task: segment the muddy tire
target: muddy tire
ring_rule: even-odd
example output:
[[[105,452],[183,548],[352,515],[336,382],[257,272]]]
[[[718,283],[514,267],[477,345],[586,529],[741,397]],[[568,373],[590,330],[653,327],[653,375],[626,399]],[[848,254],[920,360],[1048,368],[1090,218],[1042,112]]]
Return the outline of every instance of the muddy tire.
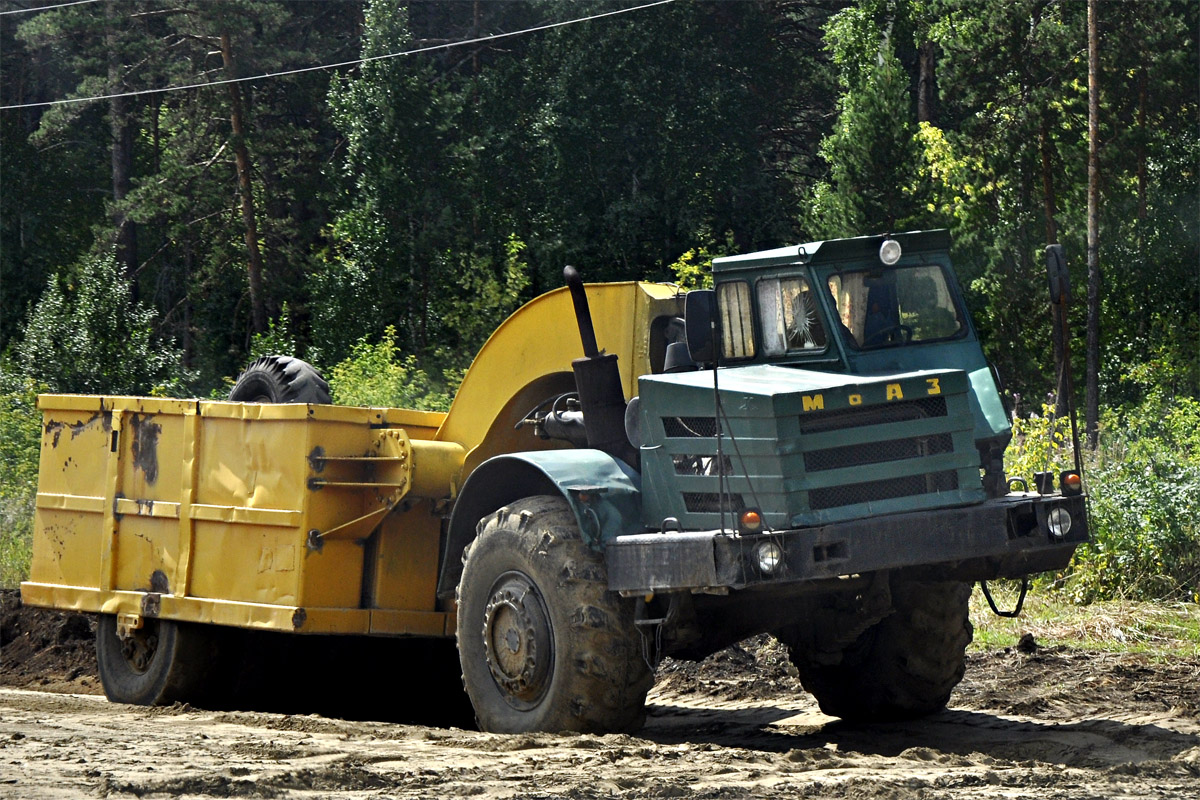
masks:
[[[332,402],[328,384],[314,367],[302,360],[286,356],[271,355],[259,358],[240,374],[229,396],[230,401],[261,403],[289,403],[328,404]]]
[[[816,663],[806,652],[788,647],[804,688],[814,695],[824,713],[852,721],[906,720],[942,710],[964,673],[966,647],[974,634],[967,611],[972,584],[959,582],[922,582],[893,579],[891,589],[892,613],[865,630],[841,654],[840,663]]]
[[[175,702],[201,703],[206,699],[213,665],[217,662],[213,635],[200,626],[159,619],[145,619],[142,627],[125,640],[119,639],[115,615],[101,615],[97,625],[96,646],[99,676],[106,695],[110,701],[138,705],[163,705]]]
[[[645,697],[652,680],[634,623],[634,604],[609,591],[603,559],[583,542],[573,513],[563,498],[543,496],[523,499],[495,512],[480,523],[478,536],[467,549],[458,594],[457,637],[464,684],[481,730],[492,732],[559,731],[604,732],[630,731],[640,728],[645,718]]]

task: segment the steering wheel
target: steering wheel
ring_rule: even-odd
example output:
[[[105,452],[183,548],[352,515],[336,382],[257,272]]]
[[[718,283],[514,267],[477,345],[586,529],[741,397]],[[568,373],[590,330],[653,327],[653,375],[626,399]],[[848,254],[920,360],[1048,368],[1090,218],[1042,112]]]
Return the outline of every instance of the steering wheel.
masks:
[[[877,331],[863,343],[864,347],[876,346],[886,344],[907,343],[911,341],[913,336],[913,328],[907,325],[896,324]]]

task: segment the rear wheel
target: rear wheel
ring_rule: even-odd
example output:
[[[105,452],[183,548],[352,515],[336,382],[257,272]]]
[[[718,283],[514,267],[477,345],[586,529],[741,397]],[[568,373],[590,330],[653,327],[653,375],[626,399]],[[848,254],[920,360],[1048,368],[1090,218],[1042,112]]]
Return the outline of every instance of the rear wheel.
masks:
[[[141,628],[131,631],[123,640],[118,634],[116,616],[102,615],[97,625],[96,646],[99,676],[106,695],[113,702],[143,705],[161,705],[176,702],[194,702],[205,700],[212,666],[215,662],[214,639],[210,632],[200,626],[159,619],[145,619]]]
[[[602,559],[582,541],[575,517],[564,499],[557,497],[530,497],[502,508],[483,521],[478,537],[468,548],[458,592],[457,636],[463,680],[481,729],[492,732],[565,731],[606,732],[636,730],[644,723],[644,701],[652,679],[634,623],[634,604],[607,590],[606,572]]]
[[[895,579],[891,586],[892,613],[865,630],[841,652],[840,660],[811,658],[808,652],[785,640],[804,687],[815,696],[824,713],[856,722],[913,718],[944,709],[953,689],[964,676],[965,649],[974,634],[967,611],[972,584],[959,582],[923,582]]]
[[[273,355],[259,358],[249,365],[238,378],[228,398],[232,401],[259,403],[295,403],[328,404],[332,402],[328,384],[316,369],[306,362],[293,357]]]

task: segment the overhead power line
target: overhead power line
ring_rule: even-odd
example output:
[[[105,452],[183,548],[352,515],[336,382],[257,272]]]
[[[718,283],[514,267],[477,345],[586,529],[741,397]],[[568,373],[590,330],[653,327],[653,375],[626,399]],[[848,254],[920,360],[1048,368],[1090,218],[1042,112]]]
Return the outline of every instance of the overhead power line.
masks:
[[[489,42],[605,18],[672,3],[676,0],[657,0],[646,4],[538,26],[511,32],[495,34],[462,41],[446,43],[337,63],[313,66],[230,79],[80,98],[70,98],[52,101],[0,106],[0,111],[90,102],[234,84],[323,70],[357,66],[366,63],[445,49]],[[91,2],[95,0],[79,0],[83,2]]]
[[[0,12],[0,16],[19,14],[48,10],[98,2],[98,0],[75,0],[72,2],[67,2],[54,5],[33,7]]]

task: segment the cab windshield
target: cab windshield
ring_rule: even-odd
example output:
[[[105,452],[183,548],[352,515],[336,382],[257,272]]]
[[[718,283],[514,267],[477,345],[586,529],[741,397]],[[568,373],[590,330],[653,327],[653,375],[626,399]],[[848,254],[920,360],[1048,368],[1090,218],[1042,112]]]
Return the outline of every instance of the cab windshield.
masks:
[[[848,342],[852,346],[864,349],[915,342],[952,338],[966,330],[963,319],[954,300],[941,267],[936,265],[915,266],[839,272],[829,277],[827,283]]]

